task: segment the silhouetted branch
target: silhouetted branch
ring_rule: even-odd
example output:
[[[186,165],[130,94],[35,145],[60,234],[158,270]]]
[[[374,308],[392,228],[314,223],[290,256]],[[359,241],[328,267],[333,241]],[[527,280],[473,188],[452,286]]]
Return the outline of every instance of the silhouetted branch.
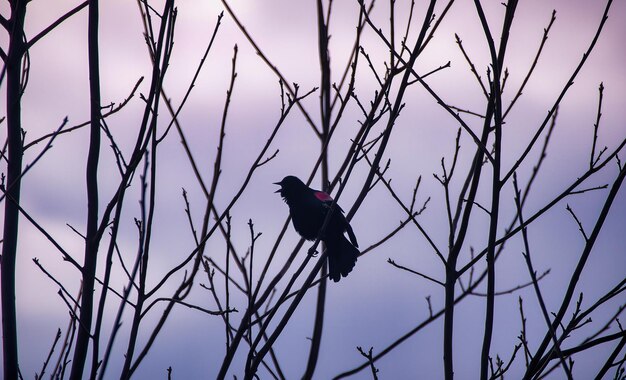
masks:
[[[610,368],[615,365],[614,363],[617,356],[619,354],[626,344],[626,336],[622,336],[619,342],[607,359],[605,363],[596,376],[599,379],[603,378]],[[621,374],[617,370],[616,377]]]
[[[576,285],[591,253],[592,249],[603,226],[609,211],[626,175],[626,170],[622,169],[618,175],[612,186],[592,231],[585,245],[584,249],[573,273],[560,307],[552,323],[552,328],[555,329],[560,324],[569,305]],[[525,377],[540,373],[547,363],[551,354],[547,354],[547,357],[543,357],[551,336],[547,334],[536,352],[527,372],[526,371]]]
[[[556,10],[553,10],[551,16],[548,26],[544,29],[544,33],[542,39],[535,57],[530,67],[528,72],[525,77],[516,94],[511,102],[504,112],[502,118],[506,120],[506,117],[513,107],[516,102],[522,94],[525,87],[533,73],[536,66],[540,57],[548,37],[549,32],[556,19]]]
[[[85,1],[78,5],[60,17],[55,21],[28,41],[26,48],[30,49],[33,45],[50,32],[58,27],[62,23],[69,18],[80,11],[88,5],[90,1]]]
[[[585,64],[595,45],[604,27],[606,21],[608,17],[608,13],[611,7],[613,0],[608,0],[602,17],[595,34],[588,48],[584,54],[557,98],[549,112],[522,154],[509,170],[507,174],[502,178],[502,182],[506,183],[507,181],[517,169],[524,160],[530,151],[534,146],[537,140],[543,131],[565,95],[569,89],[573,84],[575,79],[582,68]]]
[[[52,345],[39,373],[40,374],[35,374],[35,379],[38,380],[42,379],[45,373],[46,368],[50,360],[56,346],[61,336],[61,329],[59,328],[56,333],[55,338],[53,341]]]
[[[76,269],[82,270],[82,266],[72,258],[72,257],[43,227],[32,218],[30,214],[25,211],[22,207],[18,205],[17,208],[21,215],[25,217],[39,232],[43,234],[50,243],[53,244],[62,255],[64,260],[72,264]],[[8,203],[14,203],[11,196]],[[0,186],[0,190],[4,190],[1,188]],[[3,246],[5,243],[3,240]]]
[[[372,353],[373,347],[370,347],[369,351],[367,353],[359,346],[357,346],[357,349],[361,355],[367,359],[370,365],[371,372],[374,380],[378,380],[378,374],[379,370],[374,365]]]
[[[222,0],[222,3],[229,14],[240,30],[248,40],[255,50],[257,54],[276,75],[287,89],[292,98],[297,98],[297,88],[290,86],[289,83],[293,83],[286,79],[274,64],[272,64],[268,57],[263,52],[234,13],[226,0]],[[318,136],[318,137],[322,135],[318,127],[300,102],[298,102],[296,107],[301,111],[307,122]]]
[[[209,42],[200,61],[190,84],[187,88],[187,90],[180,103],[177,110],[173,112],[172,119],[166,128],[165,131],[158,140],[159,142],[165,139],[173,124],[177,123],[178,116],[185,104],[192,90],[195,86],[196,81],[201,71],[213,44],[221,23],[223,16],[223,11],[218,16],[217,21]],[[233,65],[233,72],[231,76],[231,83],[227,95],[226,101],[227,103],[224,109],[223,124],[226,115],[236,74],[234,72],[237,53],[237,44],[234,48]]]
[[[534,281],[530,281],[525,283],[524,283],[505,290],[495,291],[493,295],[498,296],[515,293],[517,291],[534,285]],[[551,272],[550,268],[542,273],[538,276],[536,276],[536,281],[538,282],[547,276]],[[488,294],[474,291],[470,293],[475,296],[486,297]],[[463,291],[464,287],[462,286]]]
[[[144,308],[141,314],[142,319],[147,314],[149,310],[157,304],[161,302],[170,302],[184,306],[190,309],[197,310],[209,315],[215,316],[218,315],[222,315],[227,313],[238,312],[238,309],[227,309],[215,311],[209,310],[193,304],[189,303],[176,299],[160,297],[153,300],[148,306]]]
[[[388,258],[387,262],[393,266],[395,267],[417,275],[430,281],[442,286],[446,286],[445,285],[444,283],[429,276],[411,269],[398,264],[390,258]]]
[[[489,95],[485,86],[481,78],[476,69],[474,64],[468,55],[466,51],[463,46],[461,38],[455,32],[455,39],[457,44],[470,68],[470,70],[476,79],[478,83],[481,88],[486,99],[489,99]],[[474,114],[477,115],[479,114]]]
[[[441,261],[445,264],[446,261],[441,252],[435,244],[428,233],[427,233],[423,227],[416,219],[416,217],[420,213],[415,213],[406,206],[399,198],[391,186],[390,180],[385,180],[380,171],[377,171],[377,175],[381,178],[381,180],[394,199],[404,210],[411,220],[428,242]],[[371,162],[367,158],[367,160],[371,167],[373,167]],[[425,207],[427,203],[430,198],[425,202],[424,207]]]
[[[596,121],[594,124],[594,131],[592,143],[592,147],[590,156],[589,167],[592,168],[597,162],[600,158],[602,154],[606,149],[606,147],[595,157],[596,146],[600,121],[602,114],[602,107],[604,86],[603,83],[600,83],[599,88],[599,94],[598,107],[596,117]]]
[[[585,241],[588,241],[588,238],[580,221],[572,209],[568,204],[566,207],[566,209],[571,215],[576,222],[578,226],[578,228],[582,235]]]
[[[62,123],[52,135],[50,139],[46,145],[30,164],[25,165],[19,176],[11,182],[8,183],[8,186],[2,186],[2,195],[0,195],[0,202],[2,202],[7,194],[11,189],[14,184],[21,181],[24,176],[44,155],[52,146],[54,140],[61,132],[64,127],[68,121],[67,117],[65,117]]]
[[[564,356],[559,345],[556,333],[552,326],[545,302],[539,287],[539,279],[533,266],[531,256],[527,228],[522,228],[522,237],[523,239],[525,252],[523,254],[528,270],[530,276],[531,276],[533,287],[549,332],[555,345],[555,351],[559,358],[564,371],[569,380],[573,377],[571,369],[567,364]],[[520,225],[524,225],[524,220],[516,174],[513,175],[513,180],[515,195],[515,202]]]
[[[76,320],[74,316],[78,308],[78,304],[75,304],[74,308],[70,312],[70,316],[66,333],[64,338],[63,345],[62,349],[60,350],[58,359],[54,369],[51,374],[51,378],[64,378],[64,374],[68,364],[69,364],[69,355],[71,351],[76,329]],[[82,283],[76,297],[77,299],[81,297],[82,287]]]
[[[7,199],[4,205],[2,244],[2,276],[0,276],[0,291],[2,322],[2,338],[3,369],[4,379],[17,379],[19,374],[16,298],[16,264],[18,240],[19,210],[23,153],[21,100],[23,91],[22,82],[22,65],[27,49],[23,38],[26,12],[26,1],[11,1],[10,6],[10,23],[11,28],[8,41],[8,50],[2,56],[4,63],[0,78],[1,84],[6,72],[7,83],[6,88],[6,124],[7,150],[6,183],[11,185],[8,190]]]
[[[87,121],[80,124],[67,128],[50,133],[40,137],[24,145],[24,151],[31,147],[48,138],[52,138],[57,135],[65,134],[81,128],[90,124],[90,121]],[[112,103],[109,111],[103,113],[101,116],[103,120],[109,116],[118,112],[126,106],[134,96],[139,86],[143,80],[142,76],[135,84],[127,98],[125,99],[116,106]]]

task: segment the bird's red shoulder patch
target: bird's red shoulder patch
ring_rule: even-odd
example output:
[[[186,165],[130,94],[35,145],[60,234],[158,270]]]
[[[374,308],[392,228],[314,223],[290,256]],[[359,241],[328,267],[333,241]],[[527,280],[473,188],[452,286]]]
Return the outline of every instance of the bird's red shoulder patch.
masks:
[[[333,201],[332,197],[328,194],[324,192],[320,191],[317,191],[313,193],[317,199],[323,202],[328,202],[328,201],[332,202]]]

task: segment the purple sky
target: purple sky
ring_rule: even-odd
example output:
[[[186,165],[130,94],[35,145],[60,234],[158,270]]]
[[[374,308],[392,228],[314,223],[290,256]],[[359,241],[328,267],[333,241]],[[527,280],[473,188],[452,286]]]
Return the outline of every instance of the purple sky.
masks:
[[[361,259],[348,279],[329,284],[323,340],[316,378],[326,379],[363,362],[355,346],[381,350],[429,316],[425,297],[431,296],[435,311],[443,306],[443,288],[386,264],[388,257],[443,281],[444,267],[414,226],[409,226],[390,241]],[[226,13],[216,41],[180,119],[205,179],[210,179],[234,44],[239,45],[238,74],[228,119],[223,173],[215,203],[220,210],[230,201],[279,116],[280,102],[277,80]],[[562,103],[547,161],[524,211],[530,216],[578,177],[588,165],[600,81],[605,84],[604,99],[598,146],[613,149],[626,137],[626,22],[626,1],[616,1],[595,50]],[[604,9],[602,2],[560,0],[520,2],[513,26],[506,62],[510,75],[503,100],[509,102],[526,74],[553,9],[557,9],[557,18],[535,73],[506,123],[504,167],[508,169],[522,152],[589,45]],[[458,124],[416,83],[405,95],[406,106],[393,133],[385,158],[393,160],[388,175],[400,197],[408,203],[417,177],[423,176],[417,203],[432,199],[420,220],[439,246],[446,248],[447,224],[441,188],[431,174],[440,172],[441,156],[451,161]],[[68,116],[70,126],[87,120],[89,112],[86,36],[87,14],[83,10],[32,48],[30,81],[23,99],[23,119],[27,142],[53,130]],[[25,218],[21,222],[18,265],[18,311],[21,373],[28,379],[39,369],[57,329],[67,325],[67,310],[56,293],[58,289],[31,263],[34,256],[73,292],[79,287],[79,275]],[[23,180],[23,207],[81,262],[83,242],[65,223],[83,231],[86,217],[84,174],[88,143],[87,129],[64,135]],[[233,242],[241,254],[249,246],[248,218],[262,234],[255,249],[259,264],[265,260],[289,212],[270,184],[289,174],[307,177],[317,157],[320,145],[300,113],[294,109],[269,151],[281,150],[275,160],[260,169],[233,212]],[[288,79],[306,92],[320,83],[314,2],[274,1],[233,1],[229,3],[261,48]],[[180,188],[188,190],[196,224],[200,224],[205,201],[177,137],[173,134],[161,145],[153,258],[148,282],[150,287],[193,249]],[[483,113],[484,99],[455,42],[453,33],[458,33],[484,79],[489,59],[475,9],[469,2],[457,2],[415,67],[423,74],[451,60],[451,67],[429,78],[428,82],[448,104]],[[165,368],[173,366],[175,378],[213,378],[224,355],[223,321],[183,308],[174,311],[161,337],[136,374],[138,378],[165,378]],[[123,101],[140,76],[147,76],[138,91],[147,92],[150,69],[136,2],[124,0],[109,0],[101,3],[101,67],[103,104]],[[552,273],[541,282],[549,311],[556,311],[584,242],[563,201],[529,229],[535,267],[541,273],[550,268]],[[222,6],[219,1],[180,1],[174,52],[164,88],[174,104],[179,104],[207,44]],[[578,288],[590,302],[623,279],[626,272],[626,195],[622,188]],[[381,378],[442,378],[442,320],[438,320],[377,363]],[[521,331],[517,296],[524,297],[530,338],[536,343],[546,329],[531,287],[498,298],[492,353],[508,359]],[[477,378],[484,323],[484,298],[474,297],[460,304],[455,321],[455,371],[459,379]],[[301,376],[306,362],[313,322],[315,291],[308,294],[275,346],[288,379]],[[374,189],[352,221],[362,247],[368,247],[390,232],[406,215],[381,185]],[[335,81],[348,59],[357,19],[356,2],[335,1],[331,22],[331,59]],[[505,290],[530,281],[523,259],[521,238],[513,238],[498,264],[497,289]],[[126,108],[106,121],[126,153],[131,150],[144,103],[136,97]],[[354,104],[347,109],[330,150],[331,174],[335,173],[363,115]],[[79,1],[52,2],[40,1],[29,4],[26,26],[31,37]],[[137,186],[129,192],[119,244],[128,261],[136,253],[136,235],[132,218],[139,215]],[[588,231],[592,228],[608,190],[567,198]],[[109,200],[118,178],[111,150],[103,143],[100,176],[102,204]],[[576,358],[575,378],[587,378],[597,372],[613,343]],[[477,214],[460,262],[467,263],[470,245],[480,251],[485,245],[487,218]],[[380,72],[389,53],[371,30],[365,30],[363,44]],[[369,102],[378,85],[362,61],[355,88],[361,102]],[[576,332],[567,348],[596,331],[624,298],[599,309],[593,324]],[[367,173],[367,166],[358,166],[339,202],[349,210]],[[116,378],[128,339],[123,328],[107,375]],[[485,3],[489,24],[498,31],[504,11],[498,0]],[[467,134],[463,134],[458,173],[467,170],[474,146]],[[291,226],[278,252],[281,264],[299,238]],[[224,240],[217,236],[209,241],[207,253],[221,263],[224,259]],[[190,300],[212,310],[216,308],[208,292],[196,286]],[[503,223],[507,224],[515,211],[510,183],[503,199]],[[387,33],[388,3],[376,5],[373,17]],[[613,163],[588,186],[610,182],[618,171]],[[316,120],[320,119],[317,93],[303,103]],[[527,178],[539,152],[534,149],[527,164],[520,168],[520,181]],[[406,20],[409,1],[395,1],[400,25]],[[118,269],[111,285],[120,290],[125,283],[125,275]],[[414,27],[422,20],[426,2],[417,1]],[[510,370],[514,379],[524,369],[521,355]],[[237,357],[231,369],[238,377],[243,373],[242,357]],[[475,132],[479,130],[481,119],[462,115]],[[42,147],[42,143],[28,150],[25,162],[30,162]],[[117,305],[114,301],[104,329],[108,333]],[[0,96],[0,118],[5,114],[4,82]],[[246,308],[243,298],[236,299],[240,316]],[[462,184],[460,175],[452,185],[455,192]],[[7,16],[8,3],[1,3],[0,12]],[[488,205],[489,195],[485,191],[479,200]],[[0,46],[6,47],[7,35],[2,33]],[[354,378],[369,378],[365,370]],[[163,108],[163,124],[170,121]],[[0,142],[7,135],[2,124]]]

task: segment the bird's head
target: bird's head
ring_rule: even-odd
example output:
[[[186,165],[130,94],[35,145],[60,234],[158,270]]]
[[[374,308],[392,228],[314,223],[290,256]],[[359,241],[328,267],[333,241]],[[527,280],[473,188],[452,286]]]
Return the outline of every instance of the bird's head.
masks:
[[[297,195],[302,193],[303,189],[306,189],[307,187],[300,179],[294,176],[286,176],[279,182],[273,183],[281,187],[275,192],[280,194],[283,199],[287,201],[290,199],[294,199]]]

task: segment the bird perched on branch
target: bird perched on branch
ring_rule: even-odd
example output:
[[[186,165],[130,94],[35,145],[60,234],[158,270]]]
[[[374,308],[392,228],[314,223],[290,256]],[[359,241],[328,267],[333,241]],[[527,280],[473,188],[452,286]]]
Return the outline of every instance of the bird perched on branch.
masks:
[[[280,194],[289,207],[290,214],[295,230],[304,238],[308,240],[317,240],[328,213],[334,200],[327,193],[309,188],[299,178],[292,176],[287,176],[281,181],[274,184],[282,187],[275,192]],[[329,269],[329,276],[333,281],[338,282],[342,276],[346,277],[352,270],[357,260],[359,253],[356,237],[350,225],[343,215],[343,211],[339,206],[335,205],[331,216],[320,238],[326,245]],[[344,232],[348,234],[350,240],[346,239]]]

